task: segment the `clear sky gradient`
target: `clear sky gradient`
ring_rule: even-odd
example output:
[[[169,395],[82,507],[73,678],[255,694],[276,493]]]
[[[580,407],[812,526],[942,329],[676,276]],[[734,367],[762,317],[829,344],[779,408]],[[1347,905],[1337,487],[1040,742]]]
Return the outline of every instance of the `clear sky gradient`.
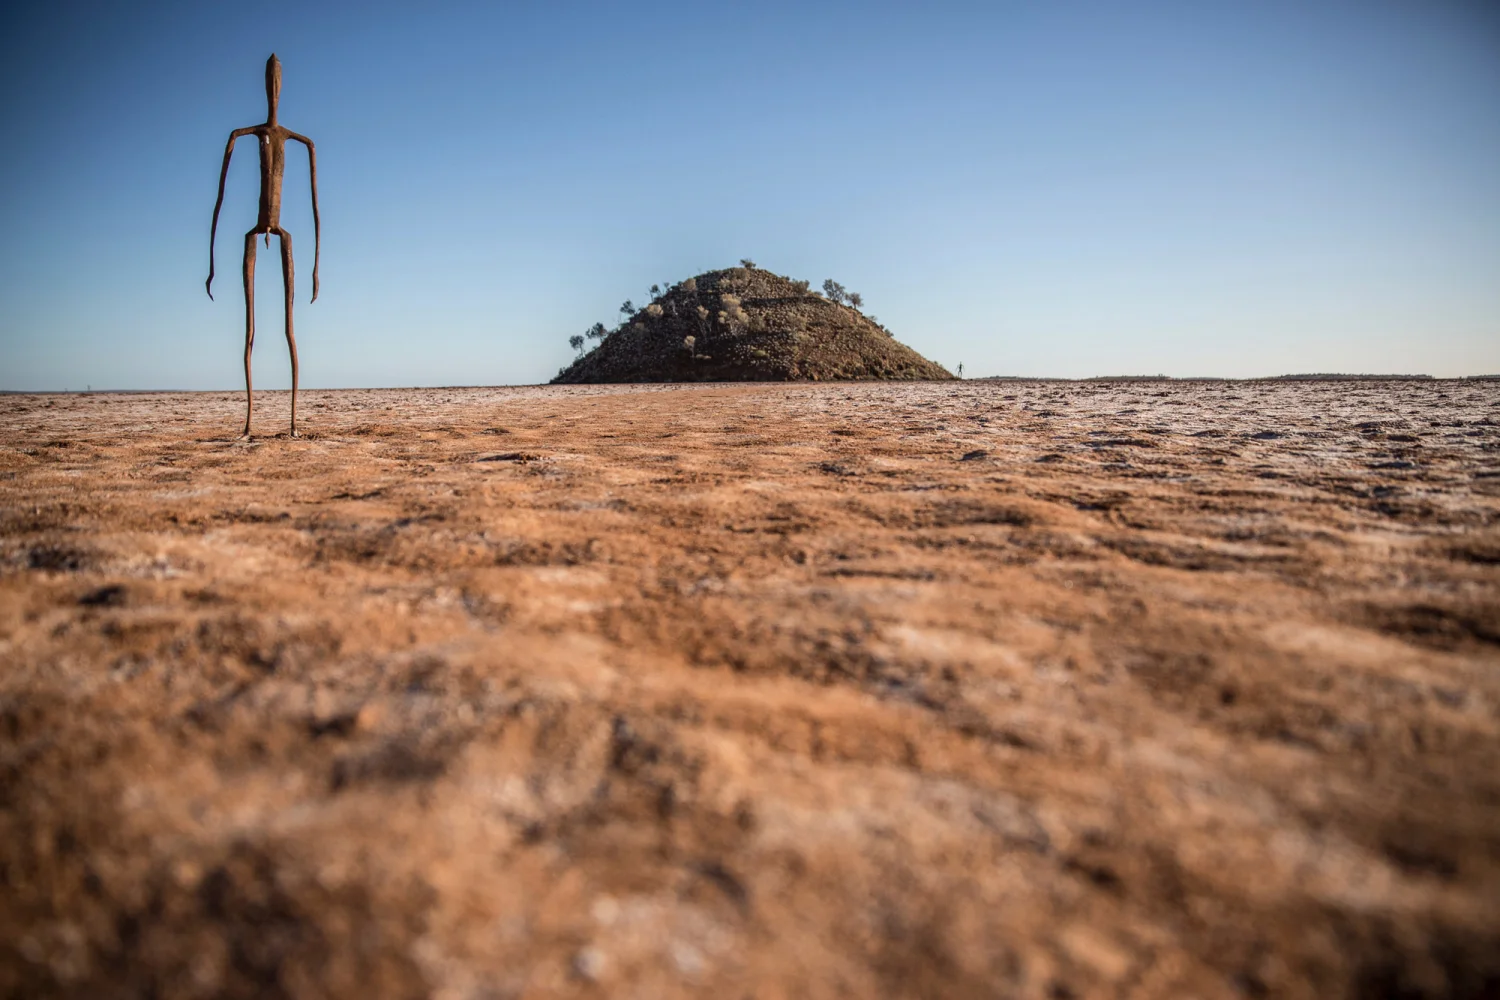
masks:
[[[302,385],[316,387],[544,382],[573,356],[565,341],[658,283],[750,258],[778,273],[845,284],[906,344],[966,374],[1247,376],[1314,371],[1474,374],[1500,371],[1500,3],[1448,0],[825,3],[103,4],[65,1],[8,6],[0,25],[0,73],[9,141],[0,188],[7,230],[0,244],[0,389],[233,388],[242,384],[240,252],[256,211],[254,140],[241,140],[231,169],[218,240],[215,303],[205,296],[209,222],[226,133],[264,120],[263,62],[275,50],[285,66],[280,121],[317,141],[323,237],[320,301],[309,307],[313,241],[305,156],[290,145],[282,222],[295,235]],[[257,386],[288,386],[276,241],[260,251]]]

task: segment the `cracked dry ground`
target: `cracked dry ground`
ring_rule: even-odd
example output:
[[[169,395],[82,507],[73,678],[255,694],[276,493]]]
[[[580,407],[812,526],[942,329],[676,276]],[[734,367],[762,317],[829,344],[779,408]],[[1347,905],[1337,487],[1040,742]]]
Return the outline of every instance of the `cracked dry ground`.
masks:
[[[237,394],[11,396],[0,401],[0,989],[5,996],[622,997],[1486,996],[1500,987],[1500,383],[1089,384],[962,383],[305,392],[305,437],[235,442]],[[261,429],[284,429],[286,394],[263,395]]]

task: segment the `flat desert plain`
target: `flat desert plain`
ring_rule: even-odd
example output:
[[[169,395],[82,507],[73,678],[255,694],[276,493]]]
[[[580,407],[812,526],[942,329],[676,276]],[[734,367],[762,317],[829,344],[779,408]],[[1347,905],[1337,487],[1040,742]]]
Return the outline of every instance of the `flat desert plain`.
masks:
[[[974,382],[311,391],[300,396],[304,438],[285,437],[287,394],[259,394],[257,440],[239,442],[240,393],[0,397],[0,992],[7,996],[294,997],[1483,997],[1500,989],[1500,382],[1088,383]]]

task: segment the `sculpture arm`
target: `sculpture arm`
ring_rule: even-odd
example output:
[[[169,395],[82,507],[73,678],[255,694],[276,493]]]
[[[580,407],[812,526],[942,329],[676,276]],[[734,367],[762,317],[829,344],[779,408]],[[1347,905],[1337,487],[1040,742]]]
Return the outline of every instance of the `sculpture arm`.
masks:
[[[312,203],[315,231],[315,259],[313,275],[313,288],[311,302],[315,302],[318,295],[319,287],[318,269],[320,252],[320,221],[316,181],[316,160],[315,145],[311,139],[293,132],[288,132],[289,137],[304,144],[308,151]]]
[[[224,195],[225,183],[235,141],[242,136],[253,133],[255,128],[241,128],[231,132],[226,145],[218,187],[218,192],[212,218],[210,240],[210,269],[206,284],[206,289],[212,301],[211,287],[214,276],[214,246],[218,218]]]

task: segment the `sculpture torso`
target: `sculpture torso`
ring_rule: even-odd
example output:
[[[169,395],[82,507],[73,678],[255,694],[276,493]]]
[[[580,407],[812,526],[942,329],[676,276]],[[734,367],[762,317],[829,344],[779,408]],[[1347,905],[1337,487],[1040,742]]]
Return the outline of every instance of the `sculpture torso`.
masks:
[[[254,133],[258,141],[261,185],[258,216],[255,232],[269,232],[279,227],[282,183],[285,163],[285,144],[290,130],[275,124],[267,124],[257,127]]]

